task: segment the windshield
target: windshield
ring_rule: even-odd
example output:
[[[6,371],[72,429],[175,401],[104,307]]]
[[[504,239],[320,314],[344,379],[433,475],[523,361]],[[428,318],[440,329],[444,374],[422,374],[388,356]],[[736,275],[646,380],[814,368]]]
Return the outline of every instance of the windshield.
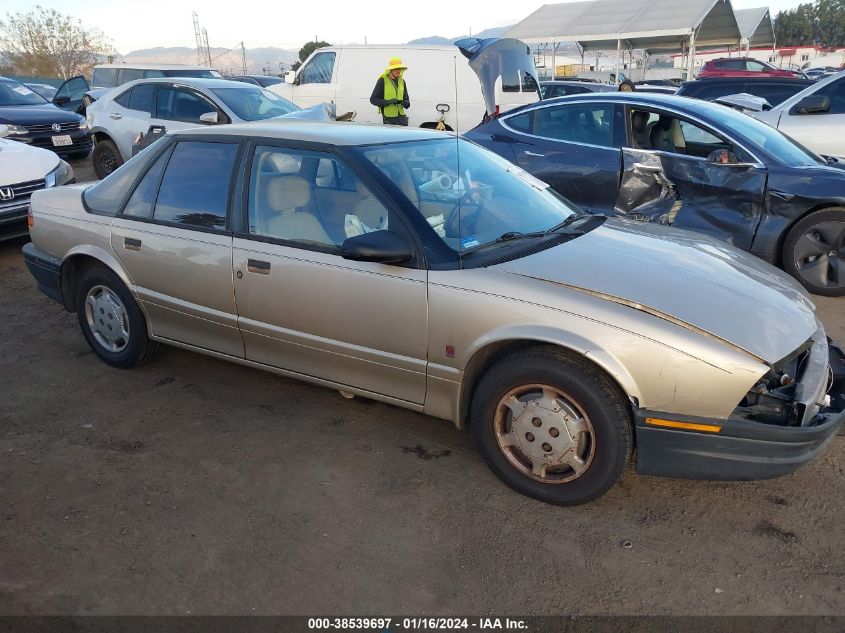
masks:
[[[455,252],[463,253],[508,237],[547,231],[582,213],[550,189],[548,185],[496,155],[468,141],[443,138],[436,140],[375,146],[363,150],[364,156],[395,184],[418,210],[442,241]]]
[[[717,116],[722,129],[733,131],[745,137],[784,164],[791,166],[808,166],[826,163],[823,159],[785,135],[753,117],[730,108],[719,108]]]
[[[0,81],[0,106],[16,106],[41,105],[48,102],[33,90],[22,84],[10,81]]]
[[[272,92],[261,88],[244,85],[244,87],[232,88],[213,88],[212,92],[220,98],[238,117],[246,121],[256,121],[281,116],[299,110],[299,107]]]

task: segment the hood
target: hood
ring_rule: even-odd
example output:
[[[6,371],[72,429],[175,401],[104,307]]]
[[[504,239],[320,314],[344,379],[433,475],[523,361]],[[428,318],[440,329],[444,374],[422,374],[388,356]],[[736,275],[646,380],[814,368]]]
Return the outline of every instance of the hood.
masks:
[[[323,102],[315,105],[308,108],[297,110],[293,112],[275,117],[277,119],[292,119],[314,121],[323,121],[325,122],[334,121],[336,117],[336,107],[334,103]]]
[[[469,65],[479,78],[487,112],[491,114],[495,112],[497,107],[496,90],[496,82],[501,76],[503,86],[511,85],[516,82],[518,92],[521,81],[520,73],[529,74],[533,77],[535,84],[539,88],[534,60],[529,47],[522,41],[511,38],[491,38],[487,39],[465,38],[454,43],[469,61]],[[538,91],[537,100],[541,99]]]
[[[82,117],[74,113],[63,110],[49,103],[39,105],[25,106],[0,106],[0,123],[19,125],[32,125],[75,122],[81,121]]]
[[[762,261],[727,244],[698,234],[673,228],[611,218],[597,229],[561,245],[533,255],[491,267],[505,272],[564,285],[645,311],[723,340],[769,363],[773,363],[787,356],[810,338],[818,328],[813,305],[802,288],[787,275]]]
[[[747,93],[738,93],[715,98],[714,102],[722,104],[744,112],[759,112],[771,110],[772,106],[765,98],[760,97]]]
[[[30,146],[21,142],[0,138],[0,186],[4,186],[42,179],[59,164],[59,159],[56,154],[48,150]]]

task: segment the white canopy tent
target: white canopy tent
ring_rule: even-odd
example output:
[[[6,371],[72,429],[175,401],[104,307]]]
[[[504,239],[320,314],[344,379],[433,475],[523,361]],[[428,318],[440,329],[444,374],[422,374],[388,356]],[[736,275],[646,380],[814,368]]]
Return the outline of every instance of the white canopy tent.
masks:
[[[769,10],[766,6],[748,9],[735,11],[735,15],[743,43],[744,43],[747,50],[754,46],[762,47],[767,46],[774,47],[775,43],[774,29]]]
[[[615,48],[620,58],[624,47],[630,50],[641,49],[648,51],[689,51],[689,75],[692,76],[696,46],[715,46],[738,45],[742,38],[730,0],[595,0],[585,1],[545,5],[511,28],[503,36],[522,40],[528,43],[574,41],[584,50],[604,50]]]

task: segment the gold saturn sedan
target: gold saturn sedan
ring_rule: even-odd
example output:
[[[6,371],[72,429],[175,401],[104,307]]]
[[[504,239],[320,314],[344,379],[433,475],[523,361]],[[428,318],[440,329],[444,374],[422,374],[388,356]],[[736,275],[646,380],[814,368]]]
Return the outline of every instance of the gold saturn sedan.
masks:
[[[29,221],[32,242],[24,247],[25,259],[41,290],[77,315],[83,334],[96,354],[113,367],[128,368],[145,361],[161,342],[429,414],[471,429],[483,458],[502,481],[521,493],[554,504],[569,505],[592,501],[613,486],[634,455],[640,473],[705,479],[750,479],[784,475],[818,455],[845,420],[841,351],[828,340],[803,289],[784,273],[726,244],[687,231],[584,214],[542,182],[483,148],[445,133],[382,126],[278,121],[193,129],[166,135],[99,183],[67,186],[34,193]]]

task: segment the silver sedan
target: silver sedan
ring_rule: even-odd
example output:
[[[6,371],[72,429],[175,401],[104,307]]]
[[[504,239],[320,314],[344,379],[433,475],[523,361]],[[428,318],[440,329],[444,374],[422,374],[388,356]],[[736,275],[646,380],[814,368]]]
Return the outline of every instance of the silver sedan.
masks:
[[[842,377],[830,371],[830,354],[841,353],[828,340],[803,289],[782,272],[726,244],[688,232],[584,214],[526,172],[470,142],[441,133],[370,126],[277,121],[189,130],[167,135],[98,184],[74,185],[34,194],[25,259],[41,290],[78,315],[82,332],[97,356],[110,365],[127,369],[146,360],[161,342],[433,415],[470,429],[486,462],[503,481],[520,492],[553,504],[570,505],[596,499],[614,484],[636,452],[636,469],[649,474],[718,479],[748,479],[786,474],[817,455],[845,419]]]

